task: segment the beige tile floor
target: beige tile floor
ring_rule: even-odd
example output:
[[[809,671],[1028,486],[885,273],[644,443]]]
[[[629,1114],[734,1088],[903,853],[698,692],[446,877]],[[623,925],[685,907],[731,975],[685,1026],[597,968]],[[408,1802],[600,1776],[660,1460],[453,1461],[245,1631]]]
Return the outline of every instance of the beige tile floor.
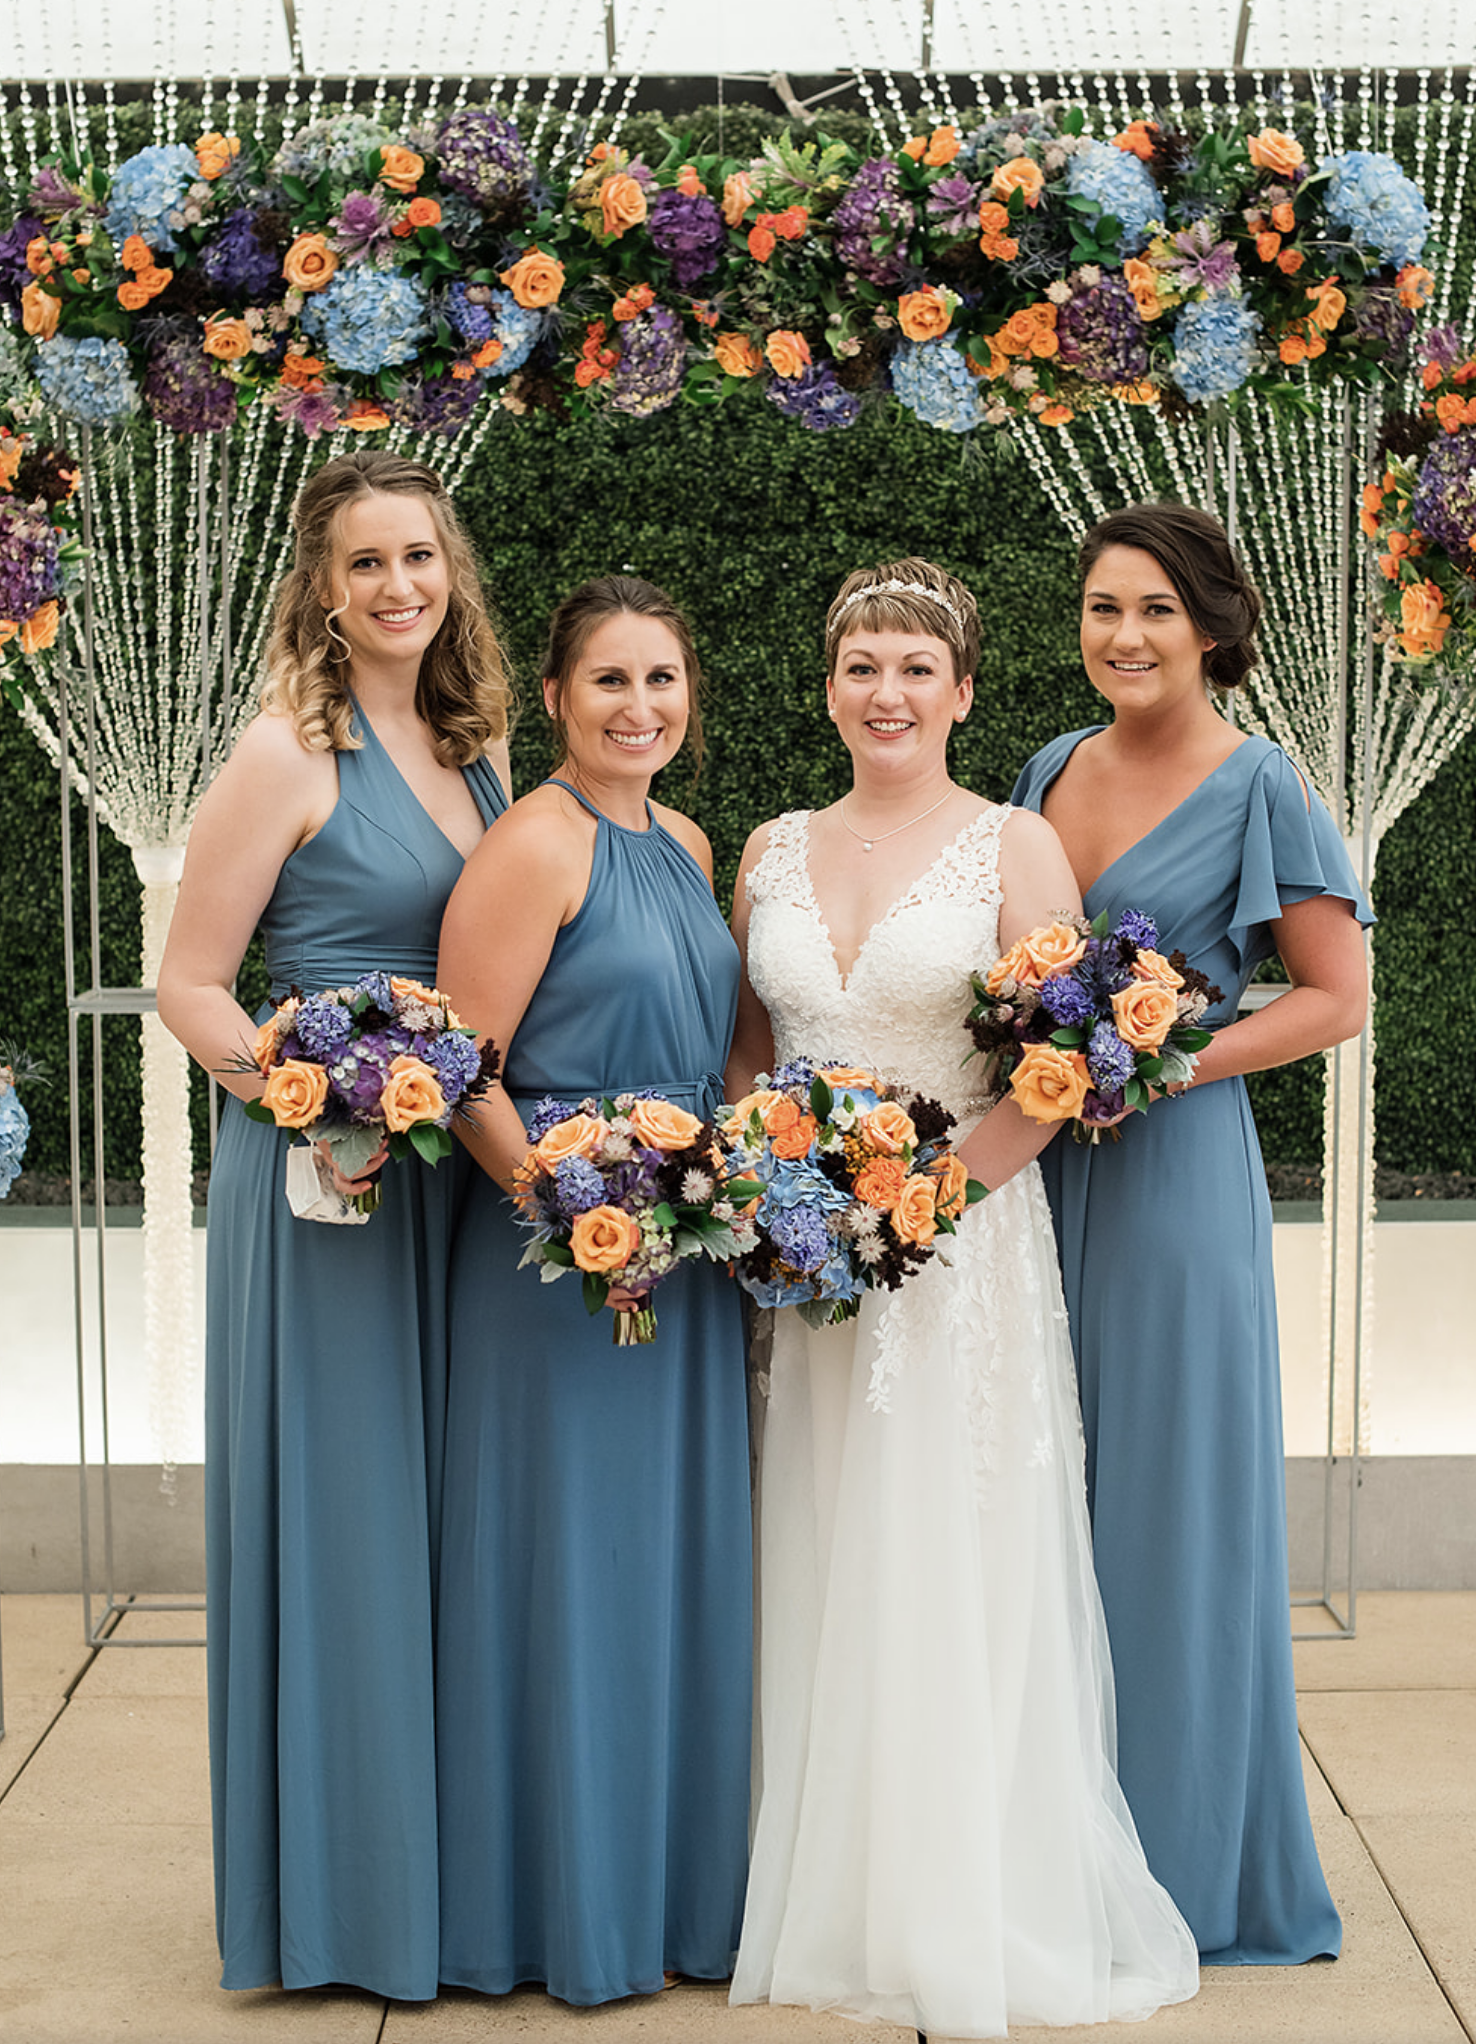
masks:
[[[620,2044],[901,2044],[911,2033],[792,2010],[728,2010],[721,1990],[683,1986],[651,2000],[575,2012],[531,1991],[494,2001],[455,1991],[428,2005],[389,2005],[362,1993],[224,1994],[215,1985],[205,1749],[203,1652],[191,1647],[84,1649],[78,1599],[36,1596],[2,1600],[6,1738],[0,1744],[0,2044],[278,2044],[496,2044],[501,2038]],[[1379,1594],[1360,1599],[1358,1639],[1299,1645],[1298,1678],[1311,1806],[1325,1866],[1346,1925],[1343,1959],[1298,1969],[1207,1970],[1197,2000],[1159,2015],[1140,2036],[1156,2044],[1476,2044],[1476,1594]],[[177,1635],[195,1620],[152,1613],[123,1619],[124,1636]],[[1079,2041],[1103,2031],[1054,2032]]]

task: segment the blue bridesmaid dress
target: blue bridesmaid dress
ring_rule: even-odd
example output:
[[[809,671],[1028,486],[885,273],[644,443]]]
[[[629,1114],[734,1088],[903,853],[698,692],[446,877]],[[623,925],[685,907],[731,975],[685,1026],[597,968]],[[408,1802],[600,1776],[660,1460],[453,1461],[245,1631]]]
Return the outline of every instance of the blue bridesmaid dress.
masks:
[[[496,1994],[530,1982],[575,2005],[660,1990],[666,1969],[697,1978],[726,1978],[738,1940],[746,1868],[751,1684],[751,1543],[744,1348],[738,1289],[719,1265],[685,1262],[657,1290],[654,1344],[615,1349],[609,1312],[587,1314],[576,1274],[549,1285],[518,1263],[526,1239],[504,1194],[483,1176],[461,1214],[451,1274],[451,1381],[443,1523],[437,1692],[441,1839],[442,1981]],[[507,1054],[505,1084],[526,1120],[545,1095],[567,1102],[647,1087],[700,1115],[714,1111],[734,1020],[739,958],[701,870],[649,813],[647,831],[626,830],[600,815],[587,899],[563,930]]]
[[[209,1714],[218,1933],[226,1988],[353,1984],[393,1998],[426,1999],[438,1991],[438,1926],[433,1674],[433,1598],[445,1414],[445,1284],[454,1206],[472,1171],[462,1150],[432,1171],[414,1157],[385,1166],[382,1205],[366,1226],[323,1225],[293,1218],[283,1191],[288,1135],[249,1119],[231,1098],[223,1116],[210,1185],[207,1294],[206,1476]],[[433,981],[442,911],[463,863],[358,713],[362,749],[337,753],[339,798],[323,829],[287,859],[261,923],[274,994],[345,984],[376,968]],[[463,773],[486,822],[506,806],[492,767],[479,759]]]
[[[1118,1705],[1118,1772],[1149,1863],[1194,1931],[1204,1964],[1292,1964],[1339,1951],[1342,1930],[1316,1856],[1302,1781],[1290,1641],[1283,1449],[1270,1202],[1245,1084],[1236,1076],[1159,1104],[1095,1147],[1059,1135],[1040,1159],[1056,1230],[1080,1379],[1095,1560],[1108,1625]],[[1349,901],[1361,922],[1372,921],[1331,818],[1278,746],[1250,735],[1176,809],[1099,876],[1084,900],[1088,916],[1136,907],[1156,917],[1163,954],[1179,949],[1225,996],[1206,1018],[1209,1027],[1231,1023],[1250,973],[1272,954],[1282,905],[1330,893]],[[1012,799],[1036,811],[1086,730],[1056,738],[1026,764]]]

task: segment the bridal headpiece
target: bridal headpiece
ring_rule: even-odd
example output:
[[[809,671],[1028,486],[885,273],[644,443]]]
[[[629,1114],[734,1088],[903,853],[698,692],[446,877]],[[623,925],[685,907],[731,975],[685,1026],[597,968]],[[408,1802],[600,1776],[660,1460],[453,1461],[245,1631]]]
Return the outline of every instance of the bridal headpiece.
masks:
[[[839,605],[835,614],[840,617],[855,603],[871,596],[894,593],[921,596],[941,608],[957,623],[961,623],[958,610],[949,598],[941,592],[922,583],[893,579],[870,584],[852,591]]]

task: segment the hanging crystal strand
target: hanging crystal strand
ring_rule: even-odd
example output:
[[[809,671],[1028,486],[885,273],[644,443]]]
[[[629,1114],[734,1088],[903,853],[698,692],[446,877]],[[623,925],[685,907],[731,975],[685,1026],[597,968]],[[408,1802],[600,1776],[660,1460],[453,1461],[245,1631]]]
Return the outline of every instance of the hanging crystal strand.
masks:
[[[575,81],[569,102],[557,135],[549,151],[548,162],[550,170],[557,169],[570,152],[580,105],[589,84],[588,73],[581,71]]]
[[[493,392],[483,403],[472,421],[457,438],[452,455],[445,467],[444,474],[447,488],[453,495],[464,479],[474,458],[480,450],[493,421],[502,408],[500,398]]]
[[[1150,472],[1141,442],[1135,430],[1129,408],[1113,403],[1090,415],[1090,423],[1100,444],[1113,462],[1118,474],[1128,483],[1130,493],[1145,502],[1160,495],[1159,481]]]
[[[1092,519],[1104,515],[1105,508],[1088,478],[1084,510],[1070,479],[1062,473],[1056,445],[1049,444],[1033,417],[1023,416],[1012,422],[1012,431],[1018,445],[1023,448],[1032,469],[1056,508],[1057,513],[1071,538],[1079,541]],[[1057,435],[1057,443],[1070,447],[1069,436]]]
[[[203,46],[205,58],[201,83],[200,133],[210,132],[213,128],[214,85],[211,70],[218,47],[214,10],[211,0],[206,0]]]
[[[270,628],[271,592],[288,566],[294,542],[288,508],[314,467],[315,446],[296,430],[265,416],[257,435],[264,459],[266,447],[275,443],[276,456],[267,503],[255,522],[260,530],[277,535],[274,546],[252,550],[249,579],[233,604],[239,616],[249,622],[236,650],[238,671],[253,678],[258,673]],[[232,562],[233,587],[238,585],[248,524],[244,519],[237,523]],[[253,705],[243,701],[242,721]]]
[[[536,158],[539,144],[556,106],[559,81],[568,66],[568,54],[575,24],[575,13],[572,9],[565,15],[562,36],[551,62],[543,96],[540,102],[537,117],[528,145],[529,153]],[[560,137],[560,142],[568,131],[571,116],[567,116]],[[582,72],[575,93],[576,98],[583,88],[584,76]]]
[[[47,116],[51,139],[49,149],[52,153],[64,151],[67,146],[67,140],[63,127],[55,75],[45,78],[45,99]]]
[[[305,111],[304,125],[313,125],[322,117],[325,98],[325,71],[320,67],[314,71],[312,87]],[[415,73],[413,61],[409,68],[410,82],[406,100],[407,116],[410,102],[413,97]],[[298,48],[301,47],[299,30]]]
[[[15,152],[15,139],[11,123],[9,101],[4,83],[0,80],[0,173],[8,185],[15,186],[21,182],[22,175],[20,163]]]
[[[260,137],[267,133],[269,94],[269,82],[265,76],[260,76],[257,82],[257,92],[254,111],[253,132]],[[286,128],[283,133],[291,133],[290,128]]]
[[[106,148],[106,167],[110,174],[116,170],[119,160],[119,145],[117,127],[117,113],[114,76],[115,72],[111,42],[110,10],[104,9],[100,25],[100,59],[103,81]]]
[[[479,0],[476,21],[463,46],[469,55],[467,59],[469,66],[474,52],[480,49],[486,21],[487,0]],[[467,105],[475,74],[469,70],[462,78],[451,108],[453,113],[461,110]]]
[[[19,87],[19,103],[21,123],[26,145],[26,157],[25,170],[27,175],[33,175],[40,165],[41,153],[38,147],[38,135],[35,109],[28,81],[22,78]]]
[[[1451,305],[1457,282],[1456,266],[1461,238],[1452,230],[1466,204],[1473,128],[1476,117],[1476,69],[1468,71],[1466,97],[1459,116],[1459,141],[1451,183],[1450,205],[1446,216],[1448,253],[1443,264],[1444,276],[1438,295],[1438,320],[1444,320],[1452,316]],[[1472,273],[1468,266],[1463,279],[1463,299],[1457,316],[1466,323],[1470,321]]]

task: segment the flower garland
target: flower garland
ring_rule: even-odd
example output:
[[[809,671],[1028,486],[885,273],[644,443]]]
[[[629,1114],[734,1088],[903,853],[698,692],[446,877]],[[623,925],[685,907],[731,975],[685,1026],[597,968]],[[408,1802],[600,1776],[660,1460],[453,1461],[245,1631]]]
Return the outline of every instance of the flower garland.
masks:
[[[30,408],[15,396],[24,379],[16,341],[0,325],[0,692],[18,705],[20,698],[17,659],[45,652],[56,643],[65,599],[80,581],[83,558],[75,499],[80,473],[76,460],[65,450],[39,437],[30,427]]]

